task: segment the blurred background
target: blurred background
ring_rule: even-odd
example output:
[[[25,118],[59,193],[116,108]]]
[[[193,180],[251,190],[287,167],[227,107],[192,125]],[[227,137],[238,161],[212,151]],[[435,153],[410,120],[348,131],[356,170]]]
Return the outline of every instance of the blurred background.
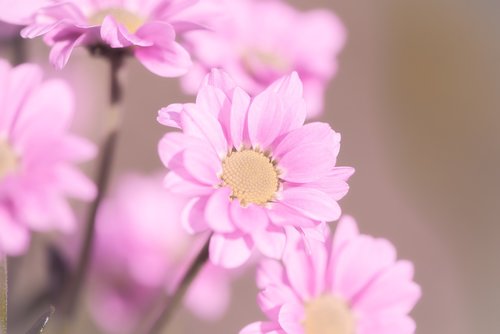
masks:
[[[399,257],[413,261],[416,269],[416,281],[423,287],[423,298],[412,313],[417,323],[417,333],[495,333],[500,326],[500,150],[500,2],[489,0],[375,1],[289,0],[300,9],[328,8],[337,13],[347,27],[349,40],[340,57],[340,68],[328,91],[324,119],[342,134],[340,165],[354,166],[357,172],[350,181],[351,191],[341,203],[344,211],[356,217],[363,232],[391,240],[397,246]],[[162,79],[146,71],[134,60],[128,60],[124,128],[119,144],[115,175],[122,171],[154,172],[161,168],[155,146],[166,129],[155,122],[158,108],[173,102],[188,102],[192,97],[183,97],[176,79]],[[99,142],[102,131],[94,123],[107,108],[107,67],[104,61],[92,58],[80,49],[63,72],[56,72],[48,65],[49,76],[69,78],[77,93],[78,112],[75,129]],[[170,333],[236,333],[245,324],[263,318],[256,305],[256,289],[252,271],[233,284],[232,304],[224,320],[216,323],[204,323],[184,311],[178,312],[170,329]],[[17,266],[21,273],[12,296],[23,300],[26,294],[25,286],[34,287],[42,280],[43,267],[36,241],[27,259]],[[47,65],[48,48],[38,40],[28,43],[29,59]],[[82,314],[80,333],[98,332],[89,326],[87,317]],[[4,57],[12,56],[11,45],[3,43],[1,51]]]

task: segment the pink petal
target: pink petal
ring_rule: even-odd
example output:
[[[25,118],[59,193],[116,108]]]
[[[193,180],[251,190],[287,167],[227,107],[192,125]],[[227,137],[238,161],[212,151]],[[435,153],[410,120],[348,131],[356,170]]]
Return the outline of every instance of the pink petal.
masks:
[[[250,233],[256,230],[263,230],[267,226],[269,221],[266,213],[264,208],[257,205],[251,204],[246,207],[242,207],[238,200],[232,200],[229,208],[230,210],[230,216],[233,223],[242,231],[246,233]]]
[[[210,259],[215,265],[219,265],[226,268],[234,268],[239,266],[246,262],[250,258],[253,247],[252,241],[244,237],[230,237],[229,235],[215,234],[211,237],[210,244]]]
[[[42,80],[42,72],[39,66],[32,64],[24,64],[11,69],[9,63],[4,63],[2,74],[6,75],[3,77],[1,86],[2,90],[0,93],[3,97],[0,102],[3,102],[3,108],[0,114],[0,131],[3,135],[7,135],[11,132],[17,118],[26,100],[38,87]],[[8,81],[3,81],[8,79]]]
[[[406,261],[399,261],[395,264],[386,270],[372,282],[364,292],[357,299],[353,305],[354,309],[365,314],[375,315],[379,313],[396,314],[407,314],[415,305],[421,295],[421,290],[419,286],[412,281],[413,275],[413,267],[411,263]]]
[[[208,230],[208,226],[206,222],[204,217],[207,200],[207,198],[203,197],[202,198],[196,197],[189,201],[186,205],[182,213],[181,222],[185,230],[192,234],[204,232],[204,231]]]
[[[260,94],[254,98],[249,108],[247,117],[249,138],[253,147],[259,147],[266,150],[270,144],[281,134],[281,127],[286,116],[284,107],[282,101],[277,96],[272,94],[268,95]]]
[[[66,165],[60,165],[57,169],[57,182],[63,192],[72,197],[78,198],[89,201],[95,198],[97,191],[96,187],[94,184],[89,178],[72,166]]]
[[[102,40],[109,44],[113,48],[123,48],[131,46],[131,45],[145,47],[149,47],[153,45],[153,42],[144,40],[130,33],[123,25],[119,23],[110,15],[107,15],[104,19],[101,25],[100,32]]]
[[[240,334],[287,334],[280,328],[279,324],[272,323],[268,322],[257,322],[250,324],[243,328],[239,333]]]
[[[191,196],[201,196],[208,195],[213,192],[213,187],[206,186],[183,178],[177,174],[173,172],[169,172],[166,176],[163,183],[164,187],[170,191],[176,193]]]
[[[329,271],[335,272],[333,281],[332,292],[341,294],[346,300],[350,300],[354,298],[365,289],[372,280],[395,261],[396,253],[393,245],[387,241],[382,239],[376,239],[362,235],[345,245],[336,259],[336,263],[334,263],[334,268],[330,268]]]
[[[221,125],[218,121],[212,114],[200,111],[194,108],[184,110],[186,111],[182,113],[181,117],[184,133],[201,139],[208,142],[219,156],[222,157],[226,155],[228,150],[227,142],[222,129]]]
[[[57,69],[61,69],[65,67],[68,62],[71,55],[74,49],[80,45],[84,45],[88,38],[89,38],[87,34],[83,34],[75,39],[65,40],[56,42],[52,47],[49,55],[49,59],[52,65]]]
[[[318,190],[304,187],[292,187],[294,188],[289,188],[283,191],[281,203],[299,212],[303,215],[311,219],[319,221],[333,221],[339,218],[341,211],[339,206],[336,201],[335,201],[325,193]]]
[[[265,229],[257,228],[252,235],[256,247],[261,253],[267,257],[275,259],[281,259],[285,248],[286,240],[286,236],[284,231],[282,227],[272,226],[274,225],[268,225]]]
[[[271,285],[282,285],[285,279],[283,267],[280,262],[273,260],[268,259],[264,259],[260,261],[257,272],[257,286],[262,289],[263,289]]]
[[[0,254],[5,253],[12,256],[20,255],[26,252],[29,246],[30,239],[30,235],[27,227],[20,223],[21,222],[16,222],[10,214],[4,208],[0,208]]]
[[[273,156],[278,159],[279,159],[292,150],[297,147],[305,144],[307,145],[313,143],[323,143],[335,134],[329,124],[320,122],[316,122],[312,123],[309,123],[288,133],[277,145],[275,149],[273,149]],[[330,143],[326,143],[327,146]]]
[[[146,47],[137,47],[135,50],[135,56],[148,70],[157,75],[164,77],[178,77],[184,75],[192,65],[192,62],[189,54],[182,46],[174,42],[168,47],[160,47],[156,46]]]
[[[241,148],[245,144],[244,139],[244,132],[246,124],[245,124],[247,116],[248,109],[250,105],[251,99],[249,95],[244,91],[241,88],[237,87],[234,91],[232,102],[230,117],[230,132],[232,143],[235,148]]]
[[[233,96],[233,92],[236,87],[236,85],[234,81],[225,71],[215,68],[210,71],[210,73],[205,76],[202,82],[202,86],[209,86],[216,87],[222,90],[227,97],[230,98]]]
[[[224,187],[216,190],[208,200],[205,211],[205,219],[210,227],[216,232],[225,233],[230,233],[236,230],[234,223],[230,216],[229,209],[231,202],[230,195],[232,191],[228,188]]]
[[[306,217],[302,215],[302,213],[279,202],[275,202],[277,203],[272,203],[271,208],[268,213],[270,219],[275,225],[284,226],[312,227],[317,226],[318,222],[312,219]]]
[[[177,103],[178,104],[172,104],[166,107],[159,110],[157,120],[161,124],[170,127],[172,127],[180,129],[181,127],[180,119],[180,115],[185,105]]]
[[[295,243],[292,250],[284,253],[283,261],[289,282],[294,291],[302,300],[306,300],[310,298],[313,292],[314,284],[313,277],[314,279],[314,273],[309,258],[310,254],[306,250],[303,243],[299,241]]]
[[[196,278],[189,290],[184,301],[186,306],[200,318],[213,321],[219,319],[223,316],[229,305],[231,299],[230,290],[230,284],[228,275],[219,268],[212,265],[208,264],[202,270]]]
[[[356,222],[353,217],[347,215],[343,215],[337,225],[335,231],[333,238],[332,247],[332,255],[331,257],[334,261],[337,256],[342,248],[351,241],[355,240],[355,238],[359,236],[359,230]]]
[[[198,180],[200,183],[208,185],[216,185],[220,183],[220,180],[218,176],[222,169],[221,161],[217,157],[211,150],[202,150],[193,148],[184,150],[182,154],[183,156],[183,163],[184,167],[194,179]]]
[[[415,334],[416,326],[414,320],[407,316],[398,316],[390,315],[383,317],[378,316],[376,317],[365,317],[360,319],[357,324],[357,330],[359,334],[384,334],[388,333],[407,334]]]
[[[279,314],[279,323],[285,332],[289,333],[300,334],[305,334],[304,329],[302,323],[304,316],[304,311],[303,307],[296,304],[286,304],[281,307]]]
[[[325,176],[320,179],[308,183],[308,186],[313,187],[322,191],[329,195],[337,201],[343,198],[347,193],[349,189],[349,184],[348,186],[347,181],[354,172],[354,168],[348,167],[335,167]]]

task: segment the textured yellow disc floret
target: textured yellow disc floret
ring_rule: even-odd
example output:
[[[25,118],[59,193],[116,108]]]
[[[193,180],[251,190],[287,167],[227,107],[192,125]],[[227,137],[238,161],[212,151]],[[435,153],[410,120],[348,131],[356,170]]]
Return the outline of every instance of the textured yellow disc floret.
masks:
[[[223,160],[222,164],[223,170],[221,178],[224,184],[230,187],[232,191],[232,197],[239,199],[242,205],[251,203],[263,205],[272,200],[279,187],[279,177],[274,162],[265,153],[250,149],[232,152]]]
[[[355,334],[355,321],[353,315],[348,306],[343,300],[331,295],[323,295],[307,303],[305,309],[305,318],[303,322],[305,334]]]
[[[0,180],[4,178],[7,175],[15,171],[18,167],[18,158],[16,154],[12,148],[6,140],[0,139]]]
[[[125,9],[121,8],[108,8],[99,11],[93,14],[88,20],[89,23],[95,25],[101,25],[105,17],[109,15],[113,17],[116,21],[122,24],[130,33],[134,33],[144,24],[145,20],[139,16]]]

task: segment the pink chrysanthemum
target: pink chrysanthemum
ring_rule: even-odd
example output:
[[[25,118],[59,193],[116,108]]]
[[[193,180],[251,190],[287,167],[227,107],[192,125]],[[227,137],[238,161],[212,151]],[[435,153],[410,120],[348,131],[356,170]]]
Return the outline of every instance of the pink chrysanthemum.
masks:
[[[20,32],[24,38],[32,38],[43,35],[47,44],[52,46],[50,60],[56,67],[61,68],[65,66],[74,48],[80,46],[92,46],[104,44],[112,48],[128,48],[141,63],[152,72],[160,76],[171,77],[183,75],[191,65],[190,55],[176,40],[176,34],[200,27],[200,23],[210,14],[195,9],[197,1],[189,0],[132,0],[128,1],[108,0],[53,0],[37,1],[38,7],[31,5],[29,10],[22,10],[28,0],[20,1],[2,0],[0,10],[12,15],[3,14],[2,18],[12,23],[28,25]]]
[[[285,227],[295,227],[309,237],[321,238],[325,221],[337,220],[341,210],[337,203],[348,191],[347,179],[353,172],[352,168],[335,166],[340,146],[340,136],[327,123],[312,123],[304,125],[306,110],[302,94],[302,85],[296,72],[279,80],[253,99],[239,87],[222,71],[214,70],[205,80],[197,96],[196,104],[173,104],[161,110],[158,119],[160,123],[182,129],[182,133],[167,133],[160,143],[158,152],[164,164],[171,170],[165,181],[165,186],[175,192],[190,196],[191,200],[185,211],[184,226],[192,232],[210,230],[214,232],[210,246],[210,257],[214,263],[229,267],[239,266],[249,257],[254,246],[267,256],[280,258],[285,244]]]
[[[227,8],[226,18],[218,20],[214,30],[189,32],[185,37],[194,60],[194,68],[182,79],[184,89],[191,93],[196,92],[203,77],[212,68],[222,68],[232,75],[236,82],[248,92],[255,95],[279,78],[293,71],[297,71],[304,84],[304,96],[308,106],[308,116],[316,116],[323,112],[323,105],[325,89],[337,70],[337,57],[344,45],[346,36],[345,28],[338,18],[329,10],[298,11],[285,2],[277,0],[212,0],[216,2],[224,2]]]
[[[91,313],[101,328],[110,333],[132,333],[140,322],[156,303],[160,297],[175,289],[181,275],[201,245],[202,240],[186,234],[180,222],[182,209],[188,200],[171,193],[161,186],[161,177],[129,175],[120,179],[115,192],[103,202],[99,212],[96,230],[96,240],[91,280],[90,299]],[[184,302],[186,306],[198,316],[212,321],[222,316],[229,303],[231,273],[222,268],[208,264],[202,270],[191,286]]]
[[[415,323],[408,315],[421,295],[420,287],[413,281],[413,265],[407,261],[396,261],[396,251],[391,243],[384,239],[378,239],[365,235],[360,235],[355,221],[350,216],[341,219],[334,236],[327,244],[313,243],[306,245],[300,241],[294,243],[287,251],[282,264],[272,260],[266,260],[261,263],[258,273],[258,284],[262,290],[259,295],[259,304],[270,320],[269,322],[258,322],[245,327],[239,334],[411,334],[415,332]]]
[[[44,231],[55,229],[70,232],[75,226],[75,218],[69,205],[65,199],[67,195],[87,200],[92,199],[95,195],[95,187],[90,181],[71,164],[91,159],[95,154],[95,146],[82,138],[69,134],[68,130],[73,114],[73,96],[68,86],[60,80],[50,80],[42,83],[42,73],[40,68],[34,65],[27,64],[12,68],[4,61],[0,59],[0,254],[17,255],[22,253],[29,247],[29,230]]]

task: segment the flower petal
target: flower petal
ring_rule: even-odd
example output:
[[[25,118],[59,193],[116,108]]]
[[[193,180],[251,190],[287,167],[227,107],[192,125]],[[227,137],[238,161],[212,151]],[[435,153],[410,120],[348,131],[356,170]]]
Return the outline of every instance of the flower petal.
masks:
[[[247,238],[239,236],[240,237],[232,237],[228,235],[215,234],[211,237],[210,244],[210,259],[215,265],[219,265],[226,268],[234,268],[239,266],[246,262],[250,258],[254,244]]]
[[[232,200],[229,208],[230,210],[230,216],[233,223],[242,231],[246,233],[250,233],[256,230],[263,230],[267,226],[269,221],[266,213],[264,208],[256,205],[251,204],[246,207],[242,207],[238,200]]]
[[[258,94],[253,100],[249,108],[247,119],[249,138],[253,147],[259,147],[265,150],[281,133],[281,126],[286,116],[284,107],[282,101],[275,94]]]
[[[281,203],[299,212],[308,218],[319,221],[334,221],[340,217],[341,211],[338,203],[322,191],[315,189],[304,187],[294,187],[283,190]]]
[[[221,125],[215,117],[211,113],[202,112],[196,108],[188,108],[182,113],[181,118],[184,133],[207,141],[212,147],[217,154],[221,157],[226,155],[228,150],[227,142],[223,132]]]
[[[192,234],[204,232],[209,228],[205,220],[204,216],[207,199],[206,197],[197,197],[192,199],[187,203],[182,212],[181,218],[181,222],[185,230]]]
[[[234,232],[236,228],[230,216],[229,209],[231,204],[230,200],[231,189],[224,187],[216,190],[211,196],[208,200],[205,211],[205,219],[210,227],[215,231],[222,233],[229,233]]]

